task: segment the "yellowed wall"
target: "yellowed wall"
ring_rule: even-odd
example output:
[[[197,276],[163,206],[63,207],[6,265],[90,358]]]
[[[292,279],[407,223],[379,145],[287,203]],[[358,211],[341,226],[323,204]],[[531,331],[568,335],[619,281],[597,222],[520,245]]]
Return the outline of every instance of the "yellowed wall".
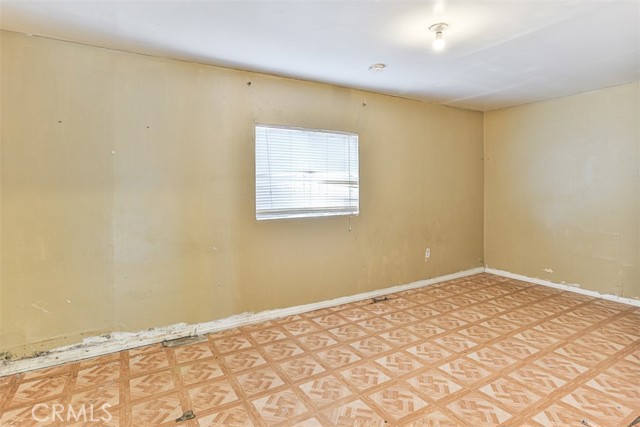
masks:
[[[559,99],[485,113],[485,258],[490,267],[558,282],[576,283],[592,290],[636,298],[640,298],[639,252],[639,202],[640,92],[638,82]]]
[[[237,313],[302,304],[400,284],[480,266],[483,253],[483,114],[329,86],[113,51],[3,32],[1,42],[2,270],[0,292],[0,348],[20,355],[80,340],[82,336],[118,330],[135,330],[181,322],[204,322]],[[361,188],[361,215],[349,221],[346,217],[264,222],[255,222],[253,124],[257,122],[349,131],[360,134]],[[432,248],[431,262],[424,263],[425,247]]]

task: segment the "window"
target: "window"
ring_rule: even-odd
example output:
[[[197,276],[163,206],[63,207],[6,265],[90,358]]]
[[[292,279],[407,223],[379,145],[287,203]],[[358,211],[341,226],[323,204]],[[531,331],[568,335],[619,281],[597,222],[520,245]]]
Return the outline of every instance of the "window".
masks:
[[[256,218],[260,220],[343,215],[359,215],[358,134],[296,128],[256,125],[255,130],[256,156]]]

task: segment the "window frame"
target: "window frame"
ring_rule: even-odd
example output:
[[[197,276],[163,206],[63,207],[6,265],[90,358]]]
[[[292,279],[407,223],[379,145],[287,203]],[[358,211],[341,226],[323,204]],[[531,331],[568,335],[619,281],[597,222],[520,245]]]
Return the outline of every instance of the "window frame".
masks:
[[[272,124],[254,123],[254,154],[255,166],[254,175],[255,217],[257,221],[268,221],[290,219],[305,219],[346,216],[360,216],[360,138],[359,134],[352,132]],[[344,199],[349,202],[335,207],[326,206],[322,207],[310,207],[304,206],[274,209],[270,213],[267,209],[259,209],[259,145],[258,134],[259,128],[273,129],[285,131],[293,131],[306,132],[336,136],[344,136],[344,148],[348,153],[346,159],[346,167],[340,170],[341,174],[346,174],[347,178],[342,184],[336,184],[332,187],[338,192],[347,188],[350,195]],[[355,151],[355,168],[351,156]],[[355,198],[351,193],[355,182]],[[323,180],[311,181],[317,185]],[[300,192],[302,194],[314,195],[312,192],[306,193]],[[288,171],[293,174],[293,167]],[[355,170],[355,179],[352,178]],[[355,149],[351,145],[355,143]]]

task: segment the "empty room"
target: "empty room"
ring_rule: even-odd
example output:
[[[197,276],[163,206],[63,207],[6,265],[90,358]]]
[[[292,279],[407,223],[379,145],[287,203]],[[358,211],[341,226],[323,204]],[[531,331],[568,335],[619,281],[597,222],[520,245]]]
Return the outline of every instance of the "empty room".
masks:
[[[640,2],[636,0],[224,0],[0,0],[0,427],[28,427],[623,427],[640,426]]]

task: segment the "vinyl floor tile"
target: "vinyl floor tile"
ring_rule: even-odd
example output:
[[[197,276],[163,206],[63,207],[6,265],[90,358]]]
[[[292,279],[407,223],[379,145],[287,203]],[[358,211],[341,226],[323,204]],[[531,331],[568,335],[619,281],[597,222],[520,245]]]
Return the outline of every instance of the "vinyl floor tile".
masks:
[[[640,414],[640,308],[487,274],[480,274],[390,295],[383,301],[361,301],[209,334],[204,342],[172,348],[157,344],[41,370],[0,378],[0,426],[19,427],[285,427],[628,427]],[[93,421],[79,411],[93,407],[95,412]],[[194,419],[180,417],[192,410]]]

